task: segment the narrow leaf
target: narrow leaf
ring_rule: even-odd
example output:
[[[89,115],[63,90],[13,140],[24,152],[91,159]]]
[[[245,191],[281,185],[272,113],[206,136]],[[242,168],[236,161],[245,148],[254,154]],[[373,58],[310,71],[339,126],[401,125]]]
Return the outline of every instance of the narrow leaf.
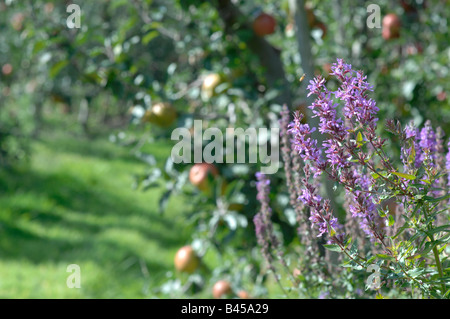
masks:
[[[395,260],[395,258],[391,256],[384,254],[376,254],[377,257],[381,259],[388,260]]]
[[[67,60],[63,60],[58,62],[52,66],[49,72],[50,77],[53,78],[57,75],[58,75],[61,70],[69,63]]]
[[[445,200],[450,198],[450,194],[447,195],[435,198],[428,196],[423,196],[424,200],[431,202],[437,202]]]
[[[392,215],[389,215],[388,218],[388,226],[391,227],[394,223],[395,221]]]
[[[413,180],[416,179],[416,176],[414,175],[404,173],[396,172],[390,172],[393,174],[398,176],[409,180]]]
[[[411,164],[415,162],[416,153],[415,151],[415,147],[414,143],[411,143],[412,145],[410,153],[408,157],[408,163]]]
[[[325,244],[322,246],[329,250],[337,252],[341,252],[342,250],[339,245],[335,244]]]

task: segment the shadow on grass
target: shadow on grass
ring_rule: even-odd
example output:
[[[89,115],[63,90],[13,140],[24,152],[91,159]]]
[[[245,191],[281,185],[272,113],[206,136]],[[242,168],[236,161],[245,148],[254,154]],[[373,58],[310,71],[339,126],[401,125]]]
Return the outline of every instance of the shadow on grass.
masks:
[[[132,148],[140,141],[136,141],[128,146],[123,146],[119,147],[112,142],[110,142],[107,134],[100,135],[95,138],[89,137],[81,134],[67,133],[61,134],[61,128],[53,129],[48,127],[41,132],[39,140],[43,141],[49,147],[53,149],[65,152],[107,160],[114,159],[118,159],[133,163],[141,163],[143,162],[132,153]],[[154,156],[157,162],[163,162],[170,154],[172,146],[168,145],[166,140],[144,144],[142,150],[150,151],[151,155]],[[144,135],[145,131],[139,130],[138,134]],[[130,128],[131,132],[134,129]]]
[[[30,170],[18,172],[0,172],[0,203],[5,203],[0,210],[0,245],[0,258],[21,260],[25,259],[34,263],[40,263],[46,261],[67,262],[68,264],[81,260],[91,260],[100,264],[109,263],[120,264],[124,260],[133,256],[144,259],[149,271],[154,272],[167,271],[167,264],[155,258],[142,257],[142,248],[133,247],[133,238],[117,238],[117,236],[130,234],[138,239],[140,246],[144,242],[155,243],[162,249],[169,249],[184,244],[179,228],[174,227],[174,223],[156,212],[156,207],[150,207],[153,200],[149,200],[149,207],[144,207],[143,203],[130,202],[130,198],[116,193],[110,193],[100,186],[96,187],[87,181],[68,173],[48,174],[40,174]],[[59,232],[56,236],[34,231],[36,225],[40,229]],[[22,195],[39,199],[35,207],[31,201],[20,201]],[[112,230],[108,238],[103,235]],[[15,198],[14,203],[9,202],[10,198]],[[41,200],[48,204],[42,206]]]

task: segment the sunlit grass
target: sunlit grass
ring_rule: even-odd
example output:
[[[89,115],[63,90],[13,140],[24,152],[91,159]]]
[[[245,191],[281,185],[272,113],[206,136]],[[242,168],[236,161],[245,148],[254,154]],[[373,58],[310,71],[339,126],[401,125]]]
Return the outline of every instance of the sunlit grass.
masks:
[[[40,140],[32,143],[33,151],[31,164],[14,171],[0,171],[0,298],[143,298],[155,296],[153,292],[165,279],[166,272],[173,270],[173,257],[177,249],[189,240],[189,229],[183,221],[183,203],[181,198],[170,201],[166,214],[162,216],[158,213],[158,200],[163,189],[157,188],[144,192],[133,189],[133,174],[145,172],[145,164],[135,159],[127,149],[111,144],[106,137],[87,139],[56,128],[51,132],[47,131],[42,134]],[[68,264],[79,264],[81,271],[81,288],[67,288],[66,281],[70,274],[66,271]],[[155,156],[162,158],[170,151],[169,146],[158,145],[155,149]]]

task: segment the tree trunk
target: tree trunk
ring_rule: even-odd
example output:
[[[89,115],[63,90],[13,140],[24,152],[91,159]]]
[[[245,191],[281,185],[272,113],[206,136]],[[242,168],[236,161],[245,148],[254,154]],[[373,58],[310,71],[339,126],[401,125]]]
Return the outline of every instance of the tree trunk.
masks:
[[[42,95],[40,94],[35,94],[33,100],[33,104],[34,110],[33,114],[34,122],[34,129],[32,135],[34,138],[38,137],[43,124],[43,115],[42,117],[44,100]]]
[[[86,97],[80,101],[79,111],[78,116],[78,120],[82,127],[85,134],[88,134],[88,122],[90,113],[89,110],[89,104],[90,98]]]

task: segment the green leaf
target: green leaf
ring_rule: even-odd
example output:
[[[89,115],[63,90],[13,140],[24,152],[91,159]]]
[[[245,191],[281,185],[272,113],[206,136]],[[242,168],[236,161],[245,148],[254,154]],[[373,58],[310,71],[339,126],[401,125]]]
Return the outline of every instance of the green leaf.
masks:
[[[414,143],[411,143],[411,149],[410,153],[408,157],[408,163],[411,164],[415,162],[415,155],[416,157],[415,147]]]
[[[358,132],[357,137],[357,142],[360,143],[363,141],[363,137],[361,133],[362,132]]]
[[[397,172],[390,172],[393,174],[398,176],[409,180],[413,180],[416,179],[416,176],[409,174]]]
[[[367,261],[367,264],[371,264],[376,258],[376,256],[374,256],[370,257]]]
[[[322,246],[329,250],[337,252],[341,252],[342,250],[339,245],[335,244],[325,244]]]
[[[375,172],[371,173],[371,175],[374,179],[378,179],[380,177],[386,177],[387,175],[387,173],[385,172]]]
[[[358,248],[357,241],[355,240],[350,249],[349,252],[352,256],[357,254],[358,252]]]
[[[407,225],[405,225],[399,228],[397,233],[393,236],[392,235],[392,239],[394,239],[399,236],[399,235],[403,233],[403,231],[409,228]]]
[[[444,231],[445,232],[450,232],[450,225],[444,225],[439,227],[438,227],[428,231],[429,234],[433,234]]]
[[[450,289],[448,290],[447,291],[444,296],[446,298],[448,298],[450,295]]]
[[[356,139],[357,146],[359,147],[363,145],[364,144],[363,137],[362,133],[360,132],[358,132]]]
[[[429,196],[425,196],[423,197],[424,199],[425,200],[429,202],[437,202],[445,200],[450,198],[450,194],[447,195],[435,198]]]
[[[378,290],[375,298],[378,299],[385,299],[385,298]]]
[[[393,224],[394,226],[395,221],[392,215],[388,215],[388,225],[390,228]]]
[[[386,212],[381,209],[377,209],[379,216],[382,218],[386,217],[387,213],[386,215]]]
[[[334,228],[329,225],[327,226],[328,228],[328,232],[330,237],[332,237],[336,235],[336,230],[335,232]]]
[[[144,36],[142,38],[142,42],[144,45],[148,44],[148,43],[159,35],[159,32],[155,30],[154,30],[152,31],[151,31]]]
[[[409,271],[408,270],[408,275],[413,278],[415,278],[420,275],[424,273],[425,269],[421,268],[416,268],[414,269],[413,269]]]
[[[408,241],[411,243],[413,243],[421,234],[420,232],[416,232]]]
[[[172,193],[172,190],[168,190],[160,197],[159,202],[159,213],[162,214],[164,213],[167,207],[168,202],[170,197]]]
[[[58,75],[61,70],[69,63],[68,60],[63,60],[56,63],[56,64],[52,66],[49,72],[50,77],[53,78],[57,75]]]
[[[427,242],[425,243],[425,247],[423,251],[420,252],[420,255],[423,256],[424,256],[429,252],[436,246],[439,244],[439,241],[435,241],[433,242]]]
[[[42,50],[43,49],[47,46],[47,41],[43,40],[36,42],[34,45],[32,53],[35,54]]]
[[[377,257],[384,260],[391,260],[391,261],[395,260],[395,258],[391,256],[384,254],[376,254]]]

